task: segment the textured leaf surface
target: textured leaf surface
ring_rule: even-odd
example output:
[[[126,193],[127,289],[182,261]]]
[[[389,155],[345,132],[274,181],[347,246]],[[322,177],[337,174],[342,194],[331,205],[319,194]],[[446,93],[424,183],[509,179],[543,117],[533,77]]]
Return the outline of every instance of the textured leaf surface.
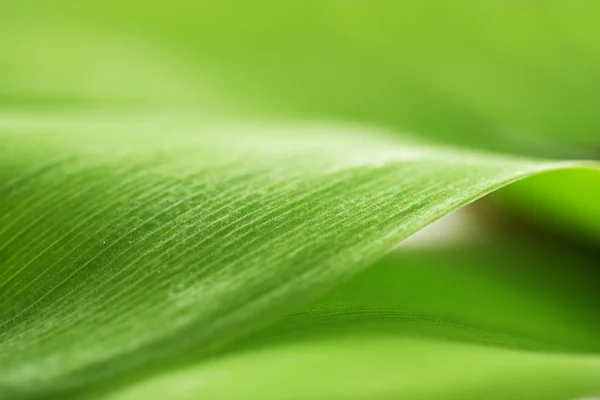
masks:
[[[3,114],[0,125],[3,147],[0,154],[0,228],[1,292],[0,388],[10,396],[68,393],[128,372],[139,373],[193,350],[200,356],[298,306],[377,260],[399,241],[451,211],[513,181],[554,169],[587,166],[583,163],[550,163],[429,147],[374,132],[362,132],[350,127],[316,126],[227,127],[211,125],[186,115],[90,115],[70,113],[67,117],[56,114]]]

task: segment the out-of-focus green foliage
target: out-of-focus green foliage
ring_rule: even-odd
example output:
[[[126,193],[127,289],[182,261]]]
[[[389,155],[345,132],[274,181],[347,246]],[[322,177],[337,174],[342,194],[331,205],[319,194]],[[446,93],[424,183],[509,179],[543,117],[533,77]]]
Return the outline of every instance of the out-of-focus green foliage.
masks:
[[[600,241],[600,209],[599,205],[600,193],[600,182],[597,178],[597,174],[586,171],[581,171],[573,174],[566,174],[559,172],[533,178],[525,184],[515,184],[498,194],[497,200],[507,206],[521,218],[533,221],[559,236],[563,235],[575,240],[582,240],[588,244],[595,245]]]
[[[545,155],[579,155],[597,152],[600,145],[598,106],[600,51],[597,42],[600,5],[586,0],[520,1],[398,1],[311,1],[294,4],[229,1],[210,3],[181,0],[168,3],[160,1],[55,1],[7,0],[3,6],[2,25],[4,39],[2,86],[6,102],[43,100],[68,102],[97,101],[102,103],[119,98],[191,105],[194,100],[208,100],[215,107],[245,106],[276,114],[331,118],[394,127],[456,143]]]
[[[600,368],[597,357],[588,355],[599,351],[600,319],[596,311],[599,303],[593,285],[581,278],[593,276],[593,263],[579,262],[573,271],[562,269],[563,263],[579,259],[580,255],[538,249],[536,244],[494,237],[492,242],[475,249],[469,246],[452,249],[403,252],[393,254],[309,307],[286,318],[205,364],[183,368],[113,393],[115,399],[132,399],[167,395],[178,399],[207,398],[314,399],[388,399],[399,398],[422,399],[508,398],[573,399],[596,393]],[[174,393],[172,387],[185,387],[181,392]],[[234,375],[236,384],[227,384]]]

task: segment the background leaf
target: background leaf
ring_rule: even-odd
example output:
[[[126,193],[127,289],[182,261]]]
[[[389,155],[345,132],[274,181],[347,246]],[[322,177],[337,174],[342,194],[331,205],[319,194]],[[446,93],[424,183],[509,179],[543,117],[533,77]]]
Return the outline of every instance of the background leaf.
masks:
[[[406,251],[391,255],[305,309],[256,334],[212,360],[165,373],[114,393],[112,399],[159,398],[168,395],[174,398],[254,399],[463,399],[492,398],[565,399],[591,396],[600,392],[600,366],[598,337],[600,330],[593,276],[594,263],[578,254],[539,248],[532,240],[519,241],[495,235],[494,240],[478,247],[466,246],[451,249]],[[568,269],[575,259],[579,268]]]
[[[42,104],[46,101],[69,106],[158,105],[169,108],[201,105],[214,113],[242,113],[250,111],[272,116],[334,119],[380,126],[461,145],[544,156],[589,158],[598,156],[600,121],[597,116],[600,54],[597,43],[600,5],[584,0],[520,1],[501,2],[469,0],[451,5],[442,0],[415,2],[306,1],[301,6],[285,3],[260,6],[239,1],[202,4],[181,0],[169,6],[160,1],[71,1],[7,0],[3,4],[2,27],[4,33],[2,66],[4,70],[0,82],[6,106]]]

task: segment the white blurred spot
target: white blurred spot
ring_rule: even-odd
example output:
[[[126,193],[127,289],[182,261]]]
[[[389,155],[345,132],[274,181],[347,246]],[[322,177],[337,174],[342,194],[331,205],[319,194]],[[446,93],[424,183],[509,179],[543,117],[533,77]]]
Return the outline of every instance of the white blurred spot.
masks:
[[[473,214],[470,210],[470,206],[458,210],[444,217],[423,229],[417,232],[399,244],[395,250],[400,251],[427,247],[446,246],[472,242],[476,241],[487,234],[486,230]]]

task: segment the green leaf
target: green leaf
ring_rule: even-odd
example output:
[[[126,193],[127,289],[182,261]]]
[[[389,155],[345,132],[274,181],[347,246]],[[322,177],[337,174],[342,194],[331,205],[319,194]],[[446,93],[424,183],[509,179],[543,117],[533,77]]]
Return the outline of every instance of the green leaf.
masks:
[[[222,126],[185,114],[87,114],[71,112],[67,114],[4,113],[0,121],[2,148],[0,155],[0,273],[0,389],[10,397],[72,394],[109,387],[107,382],[148,373],[165,363],[173,363],[191,351],[202,357],[313,298],[376,261],[401,240],[448,213],[500,187],[535,174],[562,168],[597,168],[596,164],[580,162],[547,162],[436,148],[358,128],[320,125]]]
[[[564,268],[577,258],[579,266],[594,267],[593,262],[579,260],[581,255],[540,248],[530,241],[521,243],[496,237],[493,243],[447,250],[393,254],[307,308],[256,334],[212,360],[165,373],[113,393],[109,399],[162,398],[261,399],[513,399],[574,399],[600,394],[600,319],[597,313],[598,301],[590,271],[580,268],[572,270]]]
[[[595,394],[599,390],[598,377],[600,366],[598,358],[579,356],[535,353],[406,337],[395,337],[383,331],[362,335],[350,334],[275,345],[271,347],[222,358],[182,371],[175,371],[107,398],[114,399],[164,398],[183,399],[204,398],[221,399],[350,399],[478,399],[483,397],[493,399],[520,399],[560,400]]]

